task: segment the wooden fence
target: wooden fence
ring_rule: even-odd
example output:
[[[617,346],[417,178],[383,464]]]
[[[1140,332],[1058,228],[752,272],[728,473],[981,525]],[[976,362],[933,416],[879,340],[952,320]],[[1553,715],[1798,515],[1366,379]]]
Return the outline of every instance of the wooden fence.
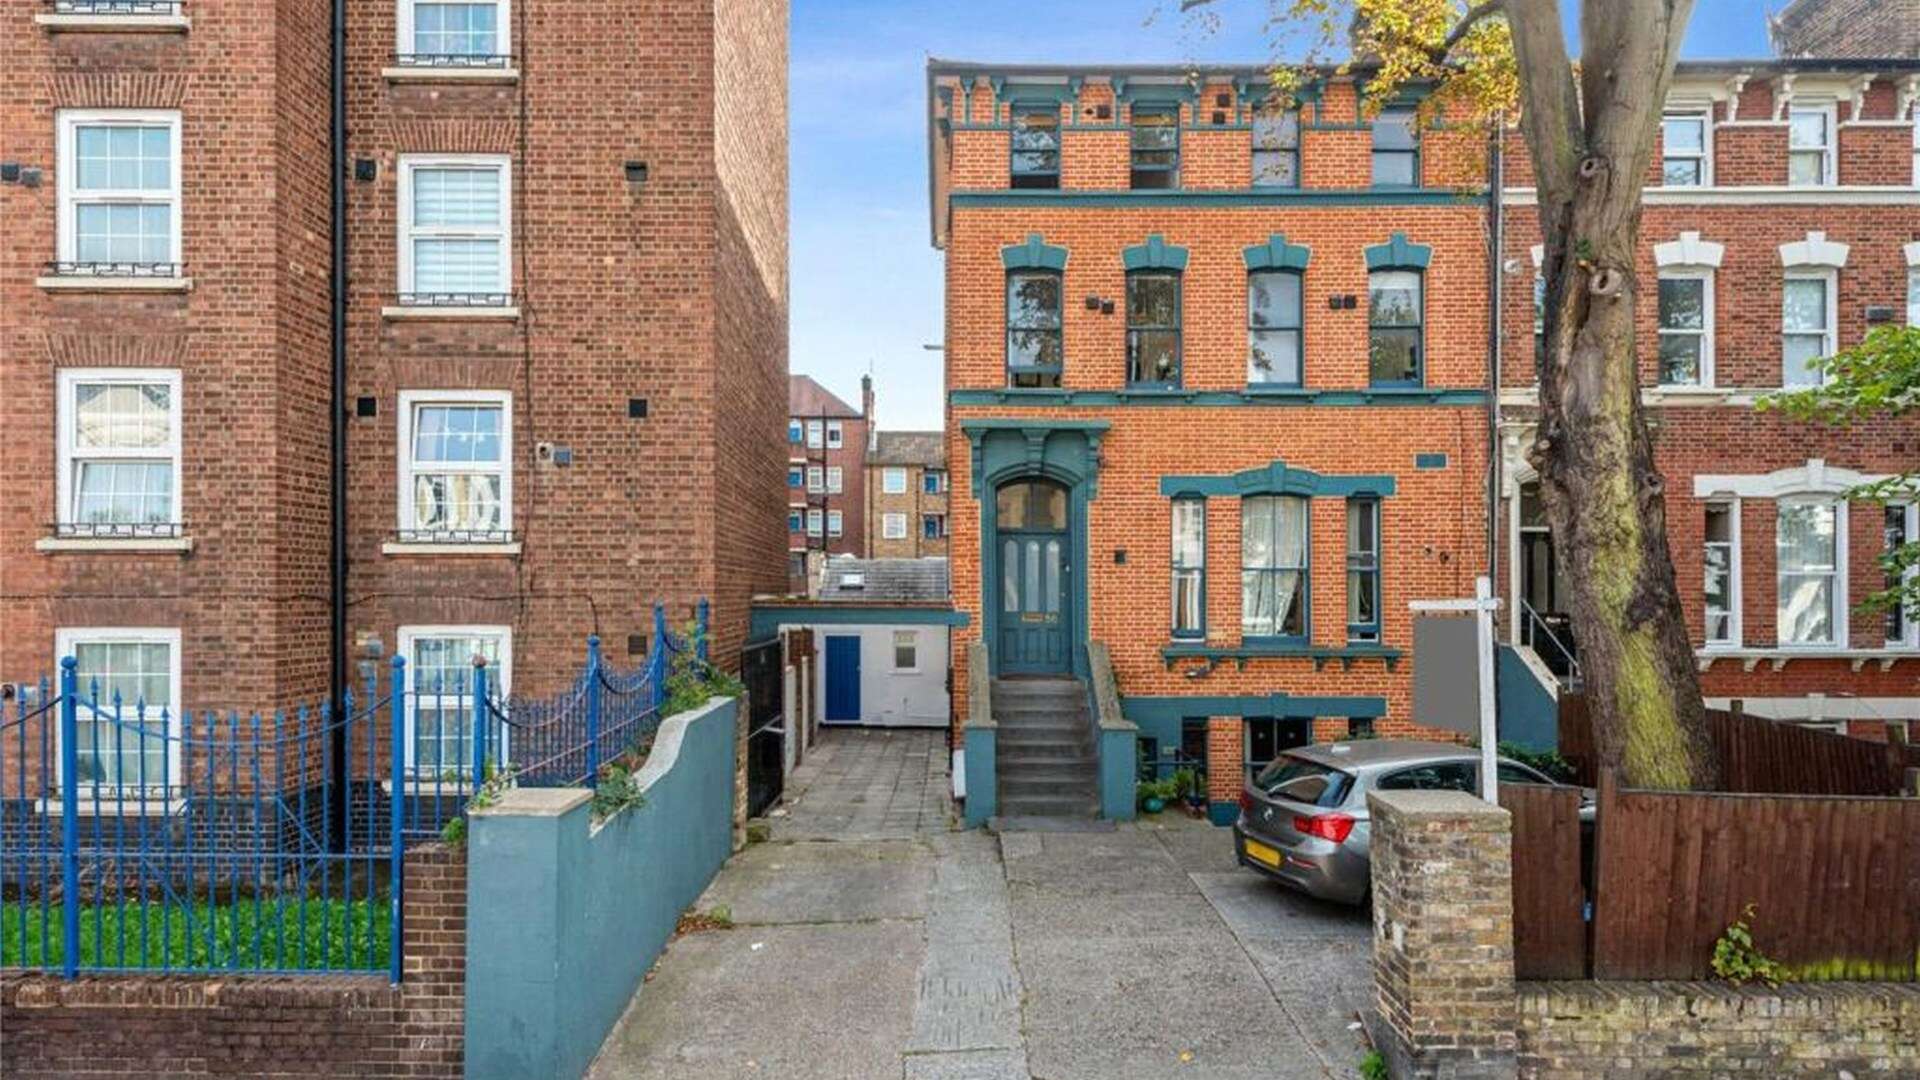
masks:
[[[1920,942],[1920,799],[1623,790],[1603,781],[1597,798],[1597,826],[1583,837],[1576,793],[1547,788],[1503,787],[1502,802],[1513,813],[1516,970],[1521,978],[1710,979],[1713,944],[1750,903],[1755,907],[1751,927],[1757,947],[1797,981],[1857,980],[1913,981]]]
[[[1745,714],[1736,709],[1707,711],[1712,740],[1721,760],[1723,792],[1893,796],[1905,791],[1907,768],[1920,768],[1920,748],[1895,742],[1873,742]],[[1560,755],[1575,767],[1578,783],[1594,787],[1601,765],[1591,721],[1583,697],[1562,695],[1559,718]]]

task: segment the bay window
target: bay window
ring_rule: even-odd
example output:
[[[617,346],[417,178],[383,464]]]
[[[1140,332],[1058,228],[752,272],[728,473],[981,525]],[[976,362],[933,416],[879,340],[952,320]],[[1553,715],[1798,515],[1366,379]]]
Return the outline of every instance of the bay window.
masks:
[[[1249,357],[1247,379],[1248,385],[1297,386],[1302,385],[1302,277],[1298,272],[1269,270],[1248,273]]]
[[[176,536],[181,520],[179,496],[181,465],[181,380],[179,371],[132,369],[67,369],[59,372],[57,510],[55,526],[58,535],[87,538]]]
[[[1205,634],[1205,500],[1190,497],[1175,499],[1172,503],[1171,595],[1172,613],[1172,633],[1175,638],[1203,638]]]
[[[1308,555],[1309,504],[1305,498],[1293,496],[1258,496],[1242,499],[1242,634],[1246,638],[1303,640],[1307,635]]]
[[[1828,497],[1786,497],[1778,502],[1777,540],[1777,635],[1780,646],[1836,646],[1845,644],[1845,582],[1843,571],[1844,506]]]

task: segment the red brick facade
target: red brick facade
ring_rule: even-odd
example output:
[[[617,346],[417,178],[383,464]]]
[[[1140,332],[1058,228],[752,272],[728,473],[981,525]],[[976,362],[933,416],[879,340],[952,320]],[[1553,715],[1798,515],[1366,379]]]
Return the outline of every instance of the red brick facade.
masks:
[[[867,467],[866,496],[867,550],[871,558],[936,558],[948,555],[948,494],[951,480],[946,464],[944,435],[940,432],[880,432]],[[890,476],[899,491],[888,491]]]
[[[624,664],[630,635],[647,635],[655,601],[683,621],[699,597],[712,597],[717,657],[732,657],[745,637],[749,596],[781,590],[787,286],[786,5],[775,0],[623,6],[618,26],[581,8],[560,19],[510,5],[511,58],[483,72],[396,66],[400,0],[350,0],[349,11],[348,639],[356,659],[393,652],[404,626],[506,626],[511,633],[515,691],[551,692],[577,671],[591,632]],[[52,669],[56,627],[180,627],[183,697],[197,705],[219,690],[254,706],[311,699],[325,692],[328,657],[328,2],[193,0],[190,27],[155,33],[79,33],[37,23],[43,4],[10,4],[0,23],[0,159],[41,171],[39,186],[0,183],[0,395],[9,406],[0,477],[0,679],[34,678]],[[177,110],[184,283],[169,290],[47,286],[62,181],[55,114],[85,108]],[[175,516],[191,544],[44,544],[71,510],[56,504],[56,386],[61,370],[151,367],[180,373],[180,453]],[[427,156],[500,155],[507,163],[510,304],[483,310],[427,311],[402,303],[399,261],[403,164]],[[501,544],[401,543],[401,394],[510,395],[510,507]]]
[[[987,632],[999,594],[992,537],[983,537],[981,469],[1005,468],[984,430],[1024,431],[1037,469],[1060,431],[1089,427],[1096,479],[1084,515],[1087,636],[1109,645],[1122,696],[1146,738],[1206,748],[1216,800],[1233,796],[1250,743],[1241,716],[1298,716],[1284,737],[1339,738],[1356,725],[1386,735],[1430,733],[1412,714],[1411,600],[1470,596],[1475,575],[1489,572],[1489,224],[1476,139],[1462,128],[1420,134],[1420,190],[1371,187],[1371,140],[1348,81],[1329,76],[1313,88],[1300,114],[1297,188],[1253,186],[1253,97],[1264,84],[1258,72],[1014,68],[934,63],[934,238],[947,260],[948,455],[954,466],[950,527],[955,602],[973,621],[955,642],[955,716],[966,716],[966,637]],[[1698,254],[1680,233],[1724,245],[1716,308],[1716,392],[1652,393],[1677,561],[1697,636],[1703,635],[1701,521],[1694,480],[1811,467],[1874,474],[1911,466],[1920,431],[1883,424],[1818,433],[1754,410],[1752,389],[1781,386],[1781,244],[1821,257],[1837,242],[1851,247],[1838,279],[1837,343],[1857,341],[1873,316],[1901,318],[1920,217],[1911,113],[1920,85],[1911,69],[1803,74],[1762,64],[1689,65],[1676,86],[1675,107],[1716,100],[1710,187],[1649,195],[1641,292],[1645,372],[1653,386],[1658,341],[1654,244]],[[1241,502],[1235,485],[1276,463],[1317,474],[1326,485],[1311,498],[1306,639],[1275,646],[1243,636]],[[1920,663],[1882,654],[1878,616],[1851,615],[1852,645],[1881,646],[1871,658],[1716,660],[1705,675],[1710,696],[1910,695]],[[1517,491],[1531,383],[1530,247],[1537,242],[1523,145],[1509,145],[1503,324],[1503,491]],[[1279,237],[1302,252],[1302,388],[1278,395],[1247,386],[1249,249]],[[1183,251],[1179,376],[1173,390],[1143,391],[1127,386],[1128,248],[1145,253],[1150,239]],[[1423,383],[1411,391],[1380,390],[1369,382],[1369,268],[1397,242],[1424,251]],[[1007,271],[1049,257],[1061,280],[1059,390],[1009,387]],[[1382,481],[1379,643],[1349,641],[1347,500],[1338,493]],[[1173,636],[1171,496],[1199,477],[1206,491],[1204,636]],[[1745,644],[1773,646],[1774,517],[1771,502],[1741,501]],[[1133,104],[1180,101],[1178,186],[1130,191],[1129,126]],[[1788,103],[1833,103],[1829,187],[1788,190]],[[1058,181],[1014,187],[1011,105],[1032,113],[1058,97]],[[1849,516],[1851,597],[1871,589],[1881,543],[1879,509],[1859,504]],[[1505,516],[1493,521],[1503,594],[1516,554]]]
[[[790,375],[786,481],[790,593],[807,593],[809,581],[817,581],[822,559],[832,555],[867,556],[867,460],[872,444],[873,391],[870,377],[862,377],[862,404],[857,410],[807,375]]]

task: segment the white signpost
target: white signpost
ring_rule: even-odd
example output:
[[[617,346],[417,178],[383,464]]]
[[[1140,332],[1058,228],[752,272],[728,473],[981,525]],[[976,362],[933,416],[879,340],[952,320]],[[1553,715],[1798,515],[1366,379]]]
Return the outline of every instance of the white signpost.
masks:
[[[1495,638],[1494,615],[1502,605],[1501,599],[1493,597],[1489,578],[1483,575],[1476,578],[1474,597],[1470,599],[1410,601],[1412,612],[1434,614],[1473,614],[1476,620],[1478,701],[1482,796],[1486,801],[1497,804],[1498,784],[1496,766],[1497,738],[1495,696]],[[1415,655],[1416,666],[1422,661]]]

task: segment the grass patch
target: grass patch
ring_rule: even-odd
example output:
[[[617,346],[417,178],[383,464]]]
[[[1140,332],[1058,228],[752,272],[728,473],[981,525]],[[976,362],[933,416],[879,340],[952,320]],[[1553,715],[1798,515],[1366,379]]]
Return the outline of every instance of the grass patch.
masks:
[[[80,966],[133,969],[322,971],[388,971],[390,958],[388,901],[264,898],[219,903],[171,904],[138,900],[80,906]],[[44,914],[39,903],[0,903],[0,967],[57,968],[64,964],[63,913],[59,903],[49,902]]]

